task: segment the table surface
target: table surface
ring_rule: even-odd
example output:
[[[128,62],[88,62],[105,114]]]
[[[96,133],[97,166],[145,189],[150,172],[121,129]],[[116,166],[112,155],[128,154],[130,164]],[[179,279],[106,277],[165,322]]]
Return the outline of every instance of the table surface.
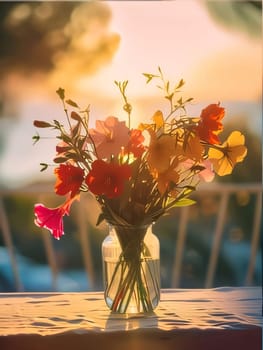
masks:
[[[19,342],[19,349],[51,349],[62,345],[64,350],[73,346],[79,349],[87,349],[87,344],[96,347],[105,346],[109,349],[152,349],[174,349],[176,345],[180,350],[191,349],[194,344],[194,349],[220,349],[224,345],[224,350],[232,348],[245,349],[249,346],[250,349],[261,349],[262,339],[262,287],[225,288],[211,289],[172,289],[162,290],[160,304],[153,313],[146,315],[121,315],[112,313],[108,310],[104,301],[102,292],[72,293],[0,293],[0,349],[13,349]]]

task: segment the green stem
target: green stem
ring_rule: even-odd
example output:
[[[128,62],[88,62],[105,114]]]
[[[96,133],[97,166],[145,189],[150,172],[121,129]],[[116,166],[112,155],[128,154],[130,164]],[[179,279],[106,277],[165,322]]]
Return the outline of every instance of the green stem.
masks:
[[[105,293],[109,293],[114,284],[114,280],[120,273],[120,279],[118,283],[117,291],[112,302],[112,311],[126,313],[132,298],[134,298],[138,310],[142,307],[143,311],[146,312],[152,311],[153,307],[151,302],[149,286],[147,282],[147,272],[149,273],[150,279],[150,285],[152,285],[157,296],[159,295],[158,288],[159,286],[156,280],[149,264],[150,260],[146,258],[147,252],[149,253],[148,248],[144,245],[142,257],[136,254],[134,259],[127,261],[124,257],[122,252],[112,275],[111,281]],[[141,264],[145,264],[145,272],[144,269],[144,265]]]

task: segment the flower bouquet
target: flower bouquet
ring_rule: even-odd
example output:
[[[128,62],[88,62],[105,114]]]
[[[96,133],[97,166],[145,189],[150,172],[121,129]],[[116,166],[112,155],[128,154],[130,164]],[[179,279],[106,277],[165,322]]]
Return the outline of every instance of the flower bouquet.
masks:
[[[186,106],[193,98],[184,99],[178,95],[185,81],[181,80],[173,87],[164,77],[162,71],[159,67],[157,74],[144,73],[148,83],[158,80],[158,85],[168,103],[168,111],[165,116],[161,110],[155,111],[149,123],[141,123],[136,129],[131,127],[131,118],[132,108],[127,96],[127,81],[115,82],[124,102],[123,108],[128,117],[126,122],[112,116],[108,117],[104,120],[97,120],[95,128],[90,128],[90,108],[81,109],[76,102],[65,98],[65,91],[59,87],[57,92],[63,104],[66,117],[66,125],[57,120],[51,122],[35,120],[34,125],[39,128],[50,128],[58,132],[58,142],[54,160],[56,181],[54,189],[57,195],[66,196],[65,200],[58,208],[48,208],[41,204],[36,204],[34,209],[36,225],[48,229],[57,240],[64,234],[63,215],[69,215],[72,203],[80,198],[80,193],[88,191],[93,194],[101,209],[97,224],[105,220],[117,236],[113,239],[116,248],[114,252],[115,264],[109,269],[106,265],[104,272],[107,276],[105,287],[105,300],[112,311],[124,313],[132,312],[131,303],[135,312],[150,312],[158,305],[160,285],[158,276],[159,268],[153,261],[158,260],[158,254],[153,252],[150,239],[146,240],[148,228],[170,209],[176,206],[186,206],[195,203],[189,197],[201,181],[212,181],[216,172],[220,177],[231,173],[236,163],[242,162],[247,153],[244,137],[239,131],[233,131],[225,142],[221,142],[219,135],[223,129],[222,120],[226,110],[218,104],[211,104],[202,110],[199,116],[189,117],[186,112]],[[33,139],[37,142],[41,137],[37,134]],[[43,171],[49,166],[41,162]]]

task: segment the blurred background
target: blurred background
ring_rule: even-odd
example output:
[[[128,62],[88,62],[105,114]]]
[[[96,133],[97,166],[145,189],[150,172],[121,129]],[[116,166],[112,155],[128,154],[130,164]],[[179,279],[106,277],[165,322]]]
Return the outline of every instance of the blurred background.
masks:
[[[250,285],[260,285],[262,281],[261,255],[262,239],[262,30],[262,1],[226,1],[178,0],[174,1],[66,1],[0,2],[0,253],[0,291],[96,290],[102,288],[101,244],[107,233],[107,226],[95,226],[99,209],[89,195],[73,206],[73,215],[65,220],[65,236],[58,242],[52,239],[47,231],[43,232],[34,225],[33,205],[40,201],[50,206],[60,205],[61,199],[53,194],[54,176],[50,170],[40,174],[40,163],[52,163],[57,140],[41,130],[42,141],[33,146],[32,136],[37,132],[33,126],[33,119],[48,120],[64,118],[64,112],[56,93],[57,87],[64,87],[67,96],[83,107],[90,105],[92,126],[97,118],[103,119],[110,115],[125,119],[121,98],[113,81],[129,80],[128,95],[133,106],[132,124],[149,121],[155,110],[165,108],[165,101],[155,86],[146,85],[142,73],[156,73],[159,65],[168,79],[175,83],[182,78],[186,81],[182,95],[195,98],[187,108],[189,115],[198,116],[202,108],[208,104],[220,102],[226,109],[224,137],[236,128],[245,134],[248,154],[244,162],[238,165],[232,175],[217,180],[210,190],[204,189],[195,195],[198,204],[190,208],[176,210],[155,224],[154,231],[161,241],[161,275],[163,288],[174,286],[191,288]]]

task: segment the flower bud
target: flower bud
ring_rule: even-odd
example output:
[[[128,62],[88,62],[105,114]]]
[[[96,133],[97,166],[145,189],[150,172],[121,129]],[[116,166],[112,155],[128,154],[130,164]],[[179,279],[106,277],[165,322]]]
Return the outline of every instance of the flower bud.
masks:
[[[44,121],[34,120],[33,125],[36,127],[41,128],[45,128],[53,126],[49,123]]]

